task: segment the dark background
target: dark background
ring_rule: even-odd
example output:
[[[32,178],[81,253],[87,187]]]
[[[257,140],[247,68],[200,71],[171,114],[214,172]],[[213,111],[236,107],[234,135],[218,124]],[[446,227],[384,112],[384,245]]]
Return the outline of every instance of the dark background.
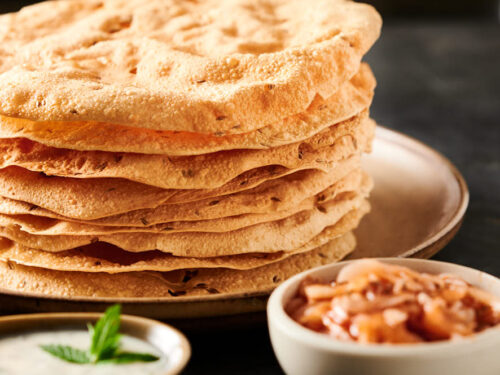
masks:
[[[375,6],[380,13],[385,17],[427,17],[438,18],[446,16],[472,17],[485,17],[493,19],[498,15],[498,0],[366,0],[361,2],[369,3]],[[41,0],[24,1],[26,0],[0,0],[0,9],[1,13],[12,12],[19,10],[23,6],[39,2]]]
[[[443,153],[460,169],[468,183],[471,195],[470,204],[462,228],[454,240],[433,258],[471,266],[500,277],[500,43],[499,6],[497,1],[489,0],[427,0],[371,0],[384,19],[383,35],[366,58],[377,76],[378,86],[371,113],[379,123],[411,135]],[[187,332],[193,346],[193,356],[185,374],[282,374],[271,350],[265,323],[261,322],[249,328],[230,328],[202,333]],[[21,6],[35,1],[4,1],[0,2],[0,13],[18,10]]]

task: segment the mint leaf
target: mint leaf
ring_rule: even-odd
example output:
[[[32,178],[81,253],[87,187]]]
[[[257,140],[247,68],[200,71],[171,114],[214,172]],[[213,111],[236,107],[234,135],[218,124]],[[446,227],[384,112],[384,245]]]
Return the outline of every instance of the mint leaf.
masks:
[[[68,346],[62,345],[40,345],[40,348],[48,353],[61,359],[71,363],[82,364],[86,364],[90,363],[89,357],[85,351]]]
[[[151,362],[159,360],[159,357],[151,354],[145,353],[122,352],[118,352],[111,358],[97,362],[100,364],[112,363],[113,364],[123,364],[137,362]]]
[[[119,342],[121,337],[118,333],[120,328],[120,321],[121,305],[114,305],[107,309],[102,318],[101,317],[93,328],[90,324],[89,327],[89,331],[92,335],[91,340],[91,345],[89,350],[91,361],[95,363],[102,359],[107,359],[113,357],[119,346]]]
[[[145,353],[119,352],[120,342],[122,337],[119,333],[120,327],[120,323],[121,305],[113,305],[105,311],[104,315],[100,318],[94,326],[89,323],[87,326],[91,341],[90,347],[87,352],[67,346],[59,345],[42,345],[41,348],[47,352],[63,360],[74,363],[83,364],[103,364],[108,363],[119,364],[123,364],[135,362],[151,362],[160,359],[157,356]]]

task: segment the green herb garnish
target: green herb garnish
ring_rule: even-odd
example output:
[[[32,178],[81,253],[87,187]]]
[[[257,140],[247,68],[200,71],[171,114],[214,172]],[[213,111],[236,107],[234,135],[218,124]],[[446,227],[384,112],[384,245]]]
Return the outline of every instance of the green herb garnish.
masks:
[[[151,362],[160,359],[157,356],[145,353],[137,353],[120,351],[120,341],[122,336],[119,334],[121,307],[120,305],[114,305],[107,309],[103,316],[97,322],[95,326],[88,324],[88,330],[90,335],[91,341],[89,349],[85,351],[68,346],[62,345],[41,345],[40,348],[54,356],[65,361],[78,364],[123,364],[135,362]]]
[[[63,359],[68,362],[80,364],[84,364],[91,363],[87,352],[69,346],[61,345],[41,345],[40,347],[45,351],[59,358]]]

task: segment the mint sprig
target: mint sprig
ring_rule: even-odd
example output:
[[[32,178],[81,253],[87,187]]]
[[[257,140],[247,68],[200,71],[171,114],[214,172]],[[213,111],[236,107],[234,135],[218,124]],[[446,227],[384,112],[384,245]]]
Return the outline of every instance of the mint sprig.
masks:
[[[90,363],[89,355],[85,351],[68,346],[62,345],[41,345],[40,347],[45,351],[53,355],[54,356],[64,360],[68,362],[79,364],[85,364]]]
[[[121,307],[120,305],[114,305],[107,309],[105,313],[101,319],[99,319],[94,327],[90,324],[88,324],[88,328],[91,339],[91,344],[89,351],[90,359],[92,363],[96,363],[102,359],[110,359],[117,351],[119,346],[121,335],[119,336]]]
[[[120,351],[120,342],[122,337],[119,333],[120,325],[121,305],[113,305],[105,311],[104,315],[98,320],[95,326],[88,324],[88,329],[90,336],[90,346],[88,350],[84,351],[70,346],[53,344],[45,345],[41,345],[40,348],[53,356],[71,363],[80,364],[123,364],[135,362],[151,362],[160,359],[157,356],[146,353],[137,353]]]

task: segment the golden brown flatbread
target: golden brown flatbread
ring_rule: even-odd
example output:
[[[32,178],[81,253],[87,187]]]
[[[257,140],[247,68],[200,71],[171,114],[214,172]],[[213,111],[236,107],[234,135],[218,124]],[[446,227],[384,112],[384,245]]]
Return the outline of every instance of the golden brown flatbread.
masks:
[[[279,204],[272,206],[269,211],[264,210],[260,213],[253,213],[237,215],[233,215],[235,211],[228,212],[228,216],[212,219],[204,220],[160,222],[160,224],[152,224],[143,217],[138,226],[122,225],[101,225],[88,221],[73,221],[57,215],[45,216],[36,216],[41,210],[27,210],[22,214],[7,215],[0,213],[0,226],[16,226],[23,231],[33,234],[42,235],[100,235],[129,232],[160,233],[193,232],[228,232],[261,223],[279,220],[301,211],[312,209],[319,203],[323,203],[342,196],[345,192],[356,192],[360,190],[364,182],[368,177],[359,170],[355,170],[337,182],[318,193],[307,197],[303,201],[295,200],[294,189],[287,189],[293,193],[289,197],[294,199],[285,206],[280,206],[277,197],[270,201]],[[189,215],[191,203],[183,205],[167,205],[174,208],[170,212],[173,217],[179,217],[177,210],[184,211],[184,215]],[[107,221],[106,224],[116,224],[112,221]],[[187,210],[183,210],[183,206],[187,206]],[[205,205],[210,208],[215,205]],[[168,210],[162,213],[167,214]]]
[[[182,155],[195,155],[211,153],[218,151],[238,149],[267,149],[301,141],[310,138],[326,128],[344,121],[359,114],[371,104],[375,82],[374,78],[367,64],[362,64],[360,71],[348,82],[344,83],[334,95],[326,100],[317,95],[305,112],[304,112],[265,126],[247,133],[225,135],[223,131],[211,134],[171,131],[160,131],[106,123],[76,122],[33,121],[19,118],[11,118],[0,115],[0,138],[26,138],[49,146],[74,150],[95,150],[117,152],[129,152],[145,154]],[[103,160],[96,165],[102,165]]]
[[[353,233],[349,232],[314,250],[294,255],[275,263],[248,270],[220,269],[194,269],[165,272],[129,272],[113,274],[103,273],[73,272],[57,271],[20,265],[13,262],[0,261],[0,289],[8,291],[49,297],[94,297],[129,298],[152,298],[181,299],[187,297],[217,295],[228,297],[245,293],[268,293],[283,281],[295,274],[310,268],[339,261],[355,248],[355,239]]]
[[[43,172],[48,175],[85,179],[92,178],[121,178],[167,189],[197,189],[201,187],[211,189],[220,187],[244,173],[254,169],[269,166],[279,166],[292,170],[308,168],[317,168],[325,170],[326,166],[317,160],[329,160],[333,152],[332,145],[336,145],[336,152],[344,152],[342,144],[347,142],[344,138],[351,137],[358,145],[360,152],[368,148],[373,135],[374,123],[367,119],[367,111],[362,114],[326,129],[311,138],[297,143],[261,150],[234,150],[203,155],[177,157],[161,155],[149,155],[130,153],[119,154],[108,152],[87,152],[53,148],[22,138],[0,139],[0,168],[15,166],[38,172]]]
[[[22,231],[17,226],[0,227],[0,236],[6,237],[27,247],[56,252],[84,246],[99,241],[115,245],[126,251],[139,252],[154,250],[158,250],[178,256],[193,257],[209,257],[253,253],[263,253],[293,250],[305,244],[327,227],[333,225],[348,212],[361,207],[368,192],[362,192],[348,196],[340,200],[329,201],[319,205],[311,210],[302,211],[280,220],[258,224],[229,232],[216,233],[194,232],[170,233],[120,233],[97,236],[54,235],[50,236],[35,235]]]
[[[105,178],[101,179],[82,179],[55,177],[51,177],[16,167],[8,167],[0,170],[0,195],[7,198],[26,202],[46,209],[66,217],[90,220],[141,209],[151,209],[159,206],[176,196],[175,201],[179,202],[179,196],[183,195],[185,199],[180,201],[190,201],[203,195],[211,197],[229,192],[247,189],[249,180],[255,183],[251,178],[241,175],[224,186],[213,190],[207,189],[200,191],[189,191],[167,190],[153,187],[122,179]],[[306,158],[313,164],[308,165],[305,158],[300,168],[309,169],[313,168],[332,172],[343,161],[353,155],[361,153],[372,140],[374,124],[370,133],[359,141],[354,137],[347,135],[337,140],[328,147],[321,148],[319,152],[314,154],[314,158]],[[267,172],[274,178],[291,173],[293,170],[275,170],[272,165]],[[259,182],[261,178],[253,178]],[[220,209],[217,205],[214,210]]]
[[[142,253],[133,253],[125,251],[115,246],[99,242],[82,247],[61,252],[49,252],[28,248],[5,238],[0,241],[0,261],[11,262],[28,266],[63,271],[97,272],[118,273],[125,272],[156,271],[165,272],[180,269],[205,268],[225,268],[245,270],[280,261],[292,255],[312,250],[354,229],[369,208],[367,204],[358,209],[350,212],[332,226],[328,227],[306,244],[297,249],[287,252],[245,254],[228,256],[204,258],[188,257],[178,257],[158,251],[153,251]]]
[[[105,122],[159,130],[175,130],[202,133],[226,132],[244,133],[304,111],[317,94],[327,99],[358,71],[361,58],[378,37],[381,25],[380,16],[371,6],[343,0],[282,1],[272,0],[261,6],[250,0],[186,2],[171,0],[69,0],[39,4],[0,17],[0,29],[5,30],[0,37],[0,113],[6,116],[43,121],[89,121]]]

